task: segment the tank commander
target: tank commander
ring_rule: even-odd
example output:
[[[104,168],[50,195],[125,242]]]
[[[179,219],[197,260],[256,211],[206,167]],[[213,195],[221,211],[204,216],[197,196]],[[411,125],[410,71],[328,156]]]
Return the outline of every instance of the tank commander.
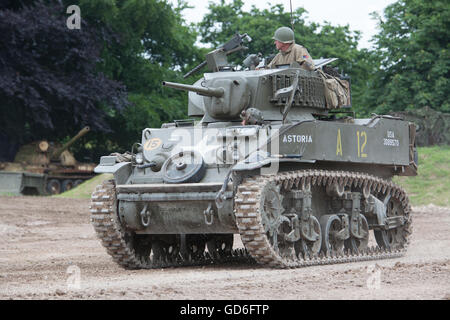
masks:
[[[292,29],[288,27],[281,27],[276,30],[273,37],[274,43],[279,52],[273,59],[266,68],[276,68],[277,65],[291,64],[293,62],[298,62],[303,69],[311,71],[315,69],[314,63],[309,53],[306,48],[298,44],[295,44],[294,37],[294,33]]]

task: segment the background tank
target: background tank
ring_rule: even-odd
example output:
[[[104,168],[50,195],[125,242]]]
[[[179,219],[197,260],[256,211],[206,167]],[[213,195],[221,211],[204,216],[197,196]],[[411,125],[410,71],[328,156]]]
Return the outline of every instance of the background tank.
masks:
[[[390,180],[395,175],[416,175],[415,125],[396,117],[381,115],[366,119],[356,119],[350,109],[350,80],[342,76],[334,77],[322,67],[333,59],[315,60],[315,71],[304,70],[296,63],[265,70],[238,70],[227,64],[226,55],[243,48],[242,43],[248,36],[236,35],[232,40],[207,55],[206,61],[187,75],[191,74],[206,65],[212,71],[192,85],[164,82],[165,87],[189,91],[189,115],[199,120],[165,124],[160,128],[144,128],[140,143],[132,149],[131,158],[104,155],[94,172],[114,174],[114,179],[106,181],[93,192],[90,210],[92,223],[103,245],[116,263],[126,268],[159,268],[164,266],[201,264],[249,259],[266,266],[283,268],[397,257],[405,253],[411,231],[410,205],[405,191]],[[240,236],[246,250],[233,250],[234,236]],[[369,237],[373,237],[376,246],[369,248]]]
[[[94,176],[94,164],[77,162],[72,153],[68,152],[69,147],[89,131],[89,127],[85,127],[76,135],[63,145],[44,140],[32,142],[21,147],[18,151],[13,162],[0,163],[0,192],[16,194],[57,194],[71,189],[84,181]]]

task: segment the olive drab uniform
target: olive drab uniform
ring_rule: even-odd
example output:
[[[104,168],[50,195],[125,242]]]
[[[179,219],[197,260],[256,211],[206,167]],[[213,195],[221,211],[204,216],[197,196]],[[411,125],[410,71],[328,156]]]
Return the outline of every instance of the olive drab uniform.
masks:
[[[311,71],[315,69],[314,63],[311,57],[306,48],[300,45],[294,43],[285,51],[280,51],[269,64],[267,68],[274,68],[278,65],[289,64],[293,62],[298,62],[305,70],[309,70]]]

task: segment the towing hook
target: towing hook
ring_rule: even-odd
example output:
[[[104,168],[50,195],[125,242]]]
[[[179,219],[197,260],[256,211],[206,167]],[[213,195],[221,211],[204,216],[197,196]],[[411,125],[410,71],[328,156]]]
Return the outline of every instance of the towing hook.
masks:
[[[148,210],[148,205],[147,203],[141,212],[140,211],[141,222],[144,227],[148,227],[150,224],[151,211]]]
[[[205,223],[208,225],[212,225],[213,223],[214,214],[214,210],[212,209],[212,205],[213,204],[209,203],[208,207],[204,212],[205,219]]]

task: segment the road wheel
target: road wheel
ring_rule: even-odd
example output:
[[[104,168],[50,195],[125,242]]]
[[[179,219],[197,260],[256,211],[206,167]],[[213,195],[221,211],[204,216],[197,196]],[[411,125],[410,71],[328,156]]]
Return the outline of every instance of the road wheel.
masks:
[[[76,187],[85,181],[81,180],[83,179],[79,179],[75,180],[75,182],[73,183],[73,187]]]
[[[300,253],[304,256],[317,256],[321,250],[322,238],[322,233],[320,224],[317,218],[311,215],[309,221],[308,232],[312,237],[313,233],[316,237],[316,241],[311,241],[307,239],[301,239],[295,243],[295,251],[297,255]]]
[[[201,234],[187,234],[186,237],[186,255],[188,259],[190,258],[194,260],[196,260],[201,259],[204,255],[205,250],[206,246],[206,236]]]
[[[374,230],[374,235],[377,243],[381,248],[390,249],[400,249],[404,247],[407,241],[408,235],[405,224],[396,228],[387,230]],[[405,216],[402,206],[400,202],[391,198],[387,205],[386,215],[390,218],[395,217],[400,217]]]
[[[47,183],[47,184],[46,188],[48,193],[52,195],[59,194],[61,191],[61,184],[59,180],[55,179],[50,179]]]
[[[367,248],[369,239],[369,228],[367,220],[364,215],[360,214],[358,218],[358,226],[361,237],[358,238],[351,235],[349,239],[345,240],[344,245],[346,250],[350,250],[353,252],[361,252],[365,250]],[[355,223],[357,223],[352,221],[351,220],[350,224]],[[350,227],[352,227],[351,224]]]
[[[212,256],[217,257],[221,257],[226,256],[231,254],[233,245],[233,241],[234,239],[233,234],[220,234],[218,235],[208,235],[208,240],[206,244],[208,249],[208,251]]]
[[[342,227],[340,218],[336,215],[325,215],[320,218],[320,222],[322,231],[322,250],[325,254],[329,254],[341,252],[344,246],[344,241],[337,236]]]
[[[73,189],[74,185],[74,184],[73,180],[68,179],[64,179],[66,180],[63,180],[62,187],[62,192],[65,192],[70,190]]]

